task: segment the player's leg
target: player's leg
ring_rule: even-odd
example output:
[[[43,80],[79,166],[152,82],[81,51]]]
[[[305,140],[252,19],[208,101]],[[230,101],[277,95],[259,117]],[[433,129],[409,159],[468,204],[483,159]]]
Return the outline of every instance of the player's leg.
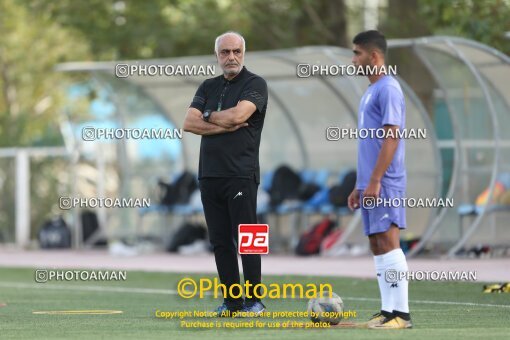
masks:
[[[210,241],[214,250],[215,260],[220,280],[220,282],[227,287],[227,296],[224,300],[224,304],[218,308],[219,313],[227,308],[231,311],[236,311],[242,309],[243,305],[243,298],[233,298],[228,295],[230,288],[233,284],[240,284],[240,279],[236,246],[234,242],[234,236],[232,232],[231,224],[227,202],[223,198],[223,193],[225,189],[224,179],[210,179],[201,179],[200,184],[201,195]],[[234,295],[237,296],[239,292],[234,289]]]
[[[254,179],[230,179],[227,195],[229,210],[234,236],[237,242],[239,224],[257,224],[256,208],[257,198],[257,190],[258,186]],[[258,315],[264,311],[264,306],[256,295],[261,296],[261,291],[260,287],[255,295],[253,287],[261,282],[261,256],[257,254],[245,254],[240,256],[242,261],[244,279],[249,282],[247,294],[243,311],[252,312]]]
[[[399,228],[393,223],[387,232],[377,235],[378,245],[378,250],[381,255],[375,256],[380,258],[383,265],[382,267],[385,273],[384,281],[382,285],[386,295],[391,303],[392,317],[387,317],[381,324],[373,325],[370,328],[381,329],[390,329],[411,328],[412,326],[409,312],[408,301],[408,282],[406,278],[399,279],[398,273],[408,271],[406,259],[402,250],[399,246]]]
[[[374,247],[373,251],[376,268],[378,275],[378,281],[381,293],[382,310],[381,314],[386,316],[382,322],[371,325],[370,328],[383,329],[389,329],[408,328],[412,327],[410,320],[408,301],[408,282],[406,279],[398,280],[400,272],[407,272],[408,268],[406,258],[400,246],[400,229],[405,228],[405,207],[391,207],[384,206],[377,207],[371,212],[370,217],[371,229]],[[384,198],[403,198],[403,193],[392,189],[382,188],[380,196]]]
[[[371,209],[366,209],[363,205],[359,208],[361,209],[362,222],[364,230],[364,234],[368,237],[371,250],[374,256],[374,260],[376,272],[376,277],[380,291],[381,301],[381,310],[373,315],[367,322],[355,323],[340,323],[340,327],[353,328],[365,328],[380,324],[388,317],[393,316],[392,311],[392,307],[389,301],[389,295],[386,288],[386,283],[384,280],[384,267],[382,261],[378,255],[379,253],[377,238],[373,226],[371,229],[371,216],[373,213]],[[361,196],[360,201],[363,201]],[[381,233],[381,230],[377,231]]]
[[[368,236],[370,248],[374,256],[374,260],[376,272],[376,278],[378,283],[381,299],[381,309],[370,318],[368,322],[360,324],[360,326],[369,327],[380,324],[388,317],[392,316],[392,307],[389,299],[390,297],[389,293],[387,292],[386,283],[384,279],[384,268],[382,260],[379,256],[379,252],[377,238],[377,232],[381,232],[383,229],[377,229],[371,226],[371,216],[374,215],[374,209],[378,209],[380,208],[368,209],[361,205],[361,212],[364,231],[365,235]],[[362,201],[361,197],[360,201]]]
[[[379,312],[373,315],[366,325],[369,327],[375,325],[381,324],[385,319],[392,316],[392,304],[390,298],[391,298],[387,284],[385,280],[385,268],[384,264],[383,259],[380,255],[381,254],[380,250],[378,246],[378,234],[371,234],[373,235],[368,235],[370,246],[373,256],[375,267],[376,273],[376,277],[380,293],[381,301],[381,308]]]

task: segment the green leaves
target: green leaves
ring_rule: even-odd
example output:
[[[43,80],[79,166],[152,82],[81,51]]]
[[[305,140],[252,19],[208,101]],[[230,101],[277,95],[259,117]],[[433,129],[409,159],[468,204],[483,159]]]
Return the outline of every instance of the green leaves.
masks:
[[[17,2],[13,0],[5,0],[0,3],[0,90],[0,122],[2,133],[0,133],[0,146],[27,146],[42,138],[50,124],[55,125],[59,105],[62,96],[60,90],[66,79],[63,74],[54,72],[54,68],[57,63],[90,58],[87,41],[76,32],[62,27],[53,21],[48,13],[44,13],[37,15],[33,12],[28,2]]]
[[[489,0],[481,1],[459,0],[424,0],[417,3],[419,13],[426,22],[429,29],[433,34],[445,34],[456,35],[471,39],[487,44],[508,54],[510,53],[510,46],[508,40],[504,38],[504,33],[510,30],[510,2],[506,0]]]

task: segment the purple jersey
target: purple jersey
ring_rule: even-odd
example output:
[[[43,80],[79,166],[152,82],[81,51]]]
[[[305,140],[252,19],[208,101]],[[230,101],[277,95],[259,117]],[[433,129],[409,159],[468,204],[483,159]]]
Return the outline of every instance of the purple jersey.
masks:
[[[395,78],[385,75],[368,88],[361,99],[358,116],[358,129],[381,129],[386,125],[398,125],[400,130],[405,128],[405,103],[403,93],[399,84]],[[376,164],[384,139],[374,137],[373,139],[369,133],[368,137],[364,139],[358,138],[358,145],[357,180],[356,188],[362,190],[367,187],[371,176]],[[405,140],[401,139],[392,161],[381,180],[381,185],[390,188],[403,191],[406,191],[405,148]]]

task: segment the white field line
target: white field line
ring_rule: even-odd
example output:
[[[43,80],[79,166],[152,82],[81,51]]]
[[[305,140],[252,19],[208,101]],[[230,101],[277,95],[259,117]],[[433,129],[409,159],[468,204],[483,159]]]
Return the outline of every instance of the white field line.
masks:
[[[147,294],[177,295],[178,294],[177,290],[143,288],[130,288],[99,286],[87,286],[83,285],[77,286],[66,285],[48,284],[43,283],[37,284],[31,284],[15,282],[0,282],[0,287],[8,288],[33,289],[67,290],[74,291],[88,291],[105,292],[124,293]],[[466,306],[485,307],[510,308],[510,305],[483,304],[468,302],[444,301],[422,300],[411,300],[410,303],[427,304],[454,305]],[[365,301],[380,301],[380,299],[374,298],[352,297],[341,297],[346,300]],[[206,295],[212,295],[212,293],[206,293]]]

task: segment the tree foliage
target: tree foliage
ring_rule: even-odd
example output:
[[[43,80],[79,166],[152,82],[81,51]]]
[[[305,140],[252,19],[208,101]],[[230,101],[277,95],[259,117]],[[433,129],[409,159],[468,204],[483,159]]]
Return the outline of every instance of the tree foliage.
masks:
[[[226,30],[237,30],[246,36],[248,50],[262,50],[288,48],[309,45],[332,45],[349,47],[348,26],[357,26],[363,16],[359,11],[353,15],[352,8],[347,8],[345,0],[153,0],[149,1],[129,0],[91,0],[85,1],[63,0],[3,0],[0,4],[0,146],[19,145],[37,145],[61,143],[56,123],[61,102],[61,88],[68,76],[54,71],[54,65],[67,61],[94,61],[163,58],[213,53],[214,38]],[[380,13],[381,27],[389,38],[412,37],[434,34],[446,34],[462,36],[488,44],[509,53],[510,45],[504,35],[510,28],[510,0],[487,0],[483,1],[463,0],[389,0],[387,10]]]

